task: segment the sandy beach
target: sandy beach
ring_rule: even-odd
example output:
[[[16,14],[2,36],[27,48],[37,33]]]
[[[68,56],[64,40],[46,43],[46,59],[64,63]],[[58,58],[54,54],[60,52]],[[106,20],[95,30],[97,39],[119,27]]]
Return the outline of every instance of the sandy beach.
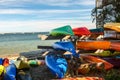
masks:
[[[7,58],[11,60],[14,60],[16,59],[21,55],[17,54],[3,54],[5,55],[1,54],[0,57],[1,58]]]

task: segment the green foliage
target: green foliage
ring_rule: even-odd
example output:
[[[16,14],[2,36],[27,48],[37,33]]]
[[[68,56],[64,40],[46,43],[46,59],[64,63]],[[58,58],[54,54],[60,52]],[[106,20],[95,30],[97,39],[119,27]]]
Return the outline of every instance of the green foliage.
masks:
[[[120,0],[103,0],[102,6],[103,5],[101,8],[95,7],[92,11],[91,15],[93,18],[93,23],[96,19],[97,24],[99,24],[103,23],[104,24],[108,22],[120,22]],[[106,3],[103,2],[106,1]]]
[[[105,80],[120,80],[120,71],[116,69],[114,69],[107,71],[105,76],[104,74],[104,76]]]

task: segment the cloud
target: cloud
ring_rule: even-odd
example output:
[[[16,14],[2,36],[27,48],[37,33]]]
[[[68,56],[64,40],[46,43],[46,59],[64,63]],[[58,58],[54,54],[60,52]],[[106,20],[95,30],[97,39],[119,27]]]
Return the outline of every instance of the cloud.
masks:
[[[0,9],[0,14],[34,14],[47,13],[74,13],[87,12],[91,11],[91,9],[86,9],[72,10],[56,10],[58,9],[54,10],[35,10],[21,9]]]
[[[0,29],[1,27],[0,31],[1,33],[10,32],[38,32],[45,31],[49,31],[54,28],[66,25],[71,25],[73,29],[75,27],[80,27],[85,26],[90,29],[91,28],[95,28],[95,24],[88,21],[79,21],[75,20],[77,21],[73,20],[53,20],[45,21],[47,20],[43,21],[42,20],[38,21],[37,20],[35,21],[0,21]]]
[[[4,5],[9,6],[24,6],[26,4],[32,4],[30,3],[35,4],[41,4],[53,6],[71,6],[82,5],[86,5],[84,6],[88,5],[86,6],[93,5],[95,4],[95,0],[34,0],[36,1],[32,0],[0,0],[0,5],[2,5],[6,6]]]

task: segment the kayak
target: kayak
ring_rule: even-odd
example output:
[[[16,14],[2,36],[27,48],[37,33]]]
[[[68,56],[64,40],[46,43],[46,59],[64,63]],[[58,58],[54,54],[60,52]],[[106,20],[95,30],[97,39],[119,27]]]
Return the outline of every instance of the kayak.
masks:
[[[76,36],[89,35],[92,33],[85,27],[80,27],[78,28],[74,28],[73,31]]]
[[[97,77],[75,77],[73,78],[68,78],[58,79],[61,80],[105,80],[103,78]]]
[[[48,67],[53,74],[59,78],[63,78],[65,75],[67,71],[68,66],[67,63],[66,59],[63,58],[63,57],[56,55],[54,55],[50,54],[45,57],[45,62]]]
[[[109,69],[113,68],[113,65],[110,63],[100,58],[88,55],[80,55],[81,57],[89,62],[93,62],[97,63],[101,62],[104,63],[105,67],[104,68],[105,70],[109,70]]]
[[[17,70],[15,65],[14,64],[10,64],[7,68],[6,66],[6,72],[4,76],[4,80],[16,80]]]
[[[108,30],[112,30],[118,32],[120,32],[120,23],[108,23],[104,25],[104,29]]]
[[[104,49],[110,49],[110,46],[111,42],[107,41],[77,41],[76,48],[78,49],[91,50]]]
[[[5,67],[9,66],[9,59],[8,58],[4,58],[3,60],[3,64],[1,64]]]
[[[3,58],[0,58],[0,65],[4,64],[3,63]]]
[[[118,51],[120,51],[120,42],[111,42],[110,49]]]
[[[71,52],[73,56],[78,57],[80,56],[76,53],[75,48],[72,42],[66,42],[60,41],[62,42],[56,42],[53,44],[53,48],[59,50],[63,50]]]
[[[62,27],[56,28],[51,30],[50,35],[55,36],[68,35],[74,35],[74,34],[70,25],[67,25]]]
[[[118,51],[112,52],[108,50],[105,50],[105,51],[94,53],[88,53],[88,54],[96,56],[105,57],[115,56],[120,55],[120,52]]]
[[[14,63],[17,69],[29,69],[30,67],[28,63],[21,60],[17,60],[19,61],[15,61]]]
[[[112,40],[116,39],[120,39],[120,33],[115,32],[117,31],[109,30],[105,30],[104,33],[104,39],[112,39]]]
[[[104,33],[104,29],[102,28],[97,28],[95,29],[90,29],[91,34],[94,35],[94,34],[103,35]]]
[[[112,66],[113,64],[115,68],[119,68],[120,66],[120,58],[117,58],[108,57],[104,58],[101,58],[112,64]]]

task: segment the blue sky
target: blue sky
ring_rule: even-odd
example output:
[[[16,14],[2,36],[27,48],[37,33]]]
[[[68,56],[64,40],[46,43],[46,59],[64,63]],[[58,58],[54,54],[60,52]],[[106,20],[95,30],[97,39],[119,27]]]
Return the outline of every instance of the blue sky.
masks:
[[[91,12],[91,11],[95,6],[95,0],[0,0],[0,33],[17,32],[38,32],[49,31],[54,28],[66,25],[71,25],[72,28],[78,27],[82,27],[84,26],[90,29],[91,28],[95,28],[95,23],[92,23]]]

